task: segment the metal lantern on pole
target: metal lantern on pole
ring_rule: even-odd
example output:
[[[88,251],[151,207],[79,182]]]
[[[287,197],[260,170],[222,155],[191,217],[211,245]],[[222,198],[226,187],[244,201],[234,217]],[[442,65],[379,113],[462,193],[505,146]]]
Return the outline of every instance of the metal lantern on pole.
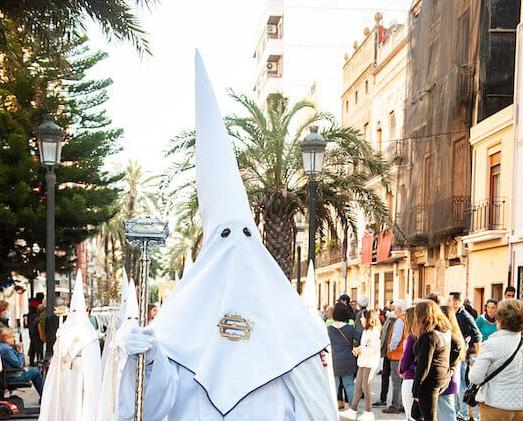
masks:
[[[47,200],[47,221],[46,228],[47,232],[46,245],[46,281],[47,303],[47,316],[52,317],[55,298],[55,287],[54,283],[55,271],[55,198],[56,176],[54,170],[56,166],[60,165],[62,145],[65,135],[65,131],[53,121],[49,115],[44,115],[44,122],[35,129],[41,163],[47,168],[46,178]]]
[[[324,156],[327,143],[318,130],[317,126],[310,127],[310,132],[303,140],[300,145],[303,159],[304,171],[309,176],[308,185],[308,191],[309,201],[308,205],[309,221],[308,261],[315,263],[315,245],[316,223],[316,203],[317,185],[316,176],[322,172]]]
[[[141,248],[141,273],[139,285],[139,326],[144,327],[146,323],[146,319],[148,295],[147,291],[149,266],[150,262],[149,251],[149,247],[156,247],[164,245],[169,232],[167,221],[148,215],[129,220],[124,222],[127,242],[132,246]],[[136,374],[135,407],[134,421],[143,421],[144,408],[145,374],[145,354],[140,354],[137,361]]]

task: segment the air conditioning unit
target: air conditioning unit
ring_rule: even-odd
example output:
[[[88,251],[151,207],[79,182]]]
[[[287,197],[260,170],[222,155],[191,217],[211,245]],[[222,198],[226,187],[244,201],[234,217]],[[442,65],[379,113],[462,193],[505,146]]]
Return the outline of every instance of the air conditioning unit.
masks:
[[[267,62],[266,65],[267,70],[270,72],[277,72],[278,70],[278,63],[276,62]]]
[[[266,26],[266,30],[267,34],[277,34],[278,30],[277,25],[269,24]]]

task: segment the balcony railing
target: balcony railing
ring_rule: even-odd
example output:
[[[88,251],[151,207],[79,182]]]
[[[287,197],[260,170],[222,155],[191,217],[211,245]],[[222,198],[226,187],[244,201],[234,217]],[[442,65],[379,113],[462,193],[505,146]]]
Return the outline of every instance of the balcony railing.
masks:
[[[406,237],[411,241],[420,244],[431,239],[435,241],[466,231],[469,224],[470,214],[470,200],[469,196],[452,196],[441,199],[437,199],[428,203],[419,203],[412,207],[402,210],[396,217],[396,222]]]
[[[469,232],[473,233],[490,230],[504,230],[507,228],[506,213],[506,208],[507,198],[493,198],[475,202],[469,209],[471,219]]]
[[[317,256],[316,263],[317,267],[321,267],[326,266],[337,263],[343,261],[343,254],[341,248],[336,247],[334,248],[330,248],[322,250]]]

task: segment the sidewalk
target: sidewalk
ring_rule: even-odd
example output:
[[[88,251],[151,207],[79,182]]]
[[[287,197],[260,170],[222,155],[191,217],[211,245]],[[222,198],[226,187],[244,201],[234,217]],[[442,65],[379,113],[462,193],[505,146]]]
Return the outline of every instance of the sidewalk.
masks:
[[[378,408],[373,408],[373,412],[376,420],[383,421],[405,420],[405,414],[385,414],[381,411],[386,407],[382,407]],[[375,375],[372,381],[371,387],[372,393],[372,397],[371,401],[374,402],[378,400],[380,390],[381,382],[381,376]],[[340,421],[346,421],[349,419],[344,416],[344,411],[340,411]],[[390,402],[392,395],[392,385],[391,383],[389,390],[388,402]],[[359,407],[360,411],[364,410],[364,402],[360,400]]]
[[[24,404],[26,408],[32,408],[39,407],[39,398],[38,394],[33,386],[32,388],[22,389],[18,389],[12,394],[21,398],[24,400]],[[18,420],[34,420],[38,418],[37,416],[31,415],[26,418],[15,418]]]

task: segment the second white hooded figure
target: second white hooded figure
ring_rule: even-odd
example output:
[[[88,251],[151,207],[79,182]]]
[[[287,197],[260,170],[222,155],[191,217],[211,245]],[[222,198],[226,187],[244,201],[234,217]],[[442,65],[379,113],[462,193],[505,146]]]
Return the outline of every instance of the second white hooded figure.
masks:
[[[166,300],[157,316],[148,328],[134,328],[126,337],[126,350],[131,356],[146,351],[145,421],[162,421],[166,416],[169,421],[333,421],[339,419],[329,385],[329,372],[323,353],[329,343],[328,335],[304,304],[262,242],[252,215],[231,143],[218,108],[214,93],[200,56],[196,52],[196,158],[198,198],[204,234],[204,243],[200,254],[179,288]],[[120,391],[120,418],[126,420],[133,419],[136,358],[129,358],[123,374]]]
[[[86,311],[82,274],[78,271],[69,313],[66,320],[57,332],[57,339],[54,346],[54,352],[44,386],[39,421],[93,421],[95,418],[101,383],[101,359],[98,335],[91,323]]]
[[[112,341],[108,344],[106,343],[107,354],[106,363],[103,370],[103,376],[101,390],[96,419],[96,421],[118,421],[118,405],[119,387],[123,370],[127,361],[128,356],[125,350],[125,345],[124,340],[126,336],[133,327],[138,326],[138,307],[135,284],[131,278],[125,292],[125,311],[121,318],[121,324],[117,331],[114,333]],[[124,279],[126,283],[128,279]]]

